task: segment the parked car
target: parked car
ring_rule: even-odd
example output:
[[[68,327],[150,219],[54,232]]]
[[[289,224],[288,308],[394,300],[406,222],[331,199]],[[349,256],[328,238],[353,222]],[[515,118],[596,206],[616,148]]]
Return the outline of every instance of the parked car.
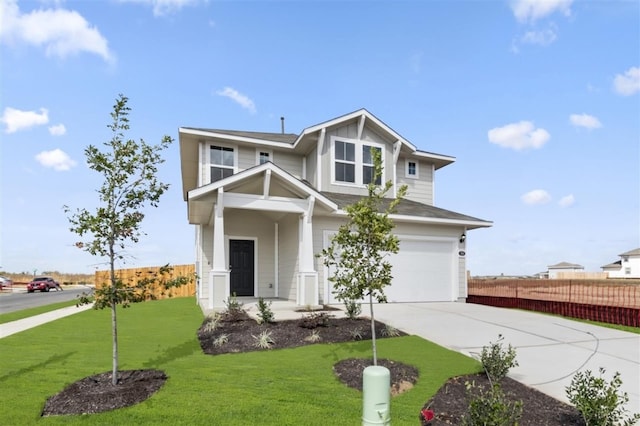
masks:
[[[0,276],[0,289],[2,289],[8,287],[12,287],[13,283],[13,281],[7,277],[3,276]]]
[[[37,290],[43,292],[47,292],[51,289],[57,289],[55,290],[61,289],[60,284],[50,277],[37,277],[27,284],[27,292],[31,293]]]

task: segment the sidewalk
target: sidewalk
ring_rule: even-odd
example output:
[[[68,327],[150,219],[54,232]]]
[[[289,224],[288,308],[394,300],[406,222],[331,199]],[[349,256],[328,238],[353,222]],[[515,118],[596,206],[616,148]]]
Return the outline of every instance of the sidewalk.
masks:
[[[55,320],[61,318],[93,308],[93,304],[77,307],[71,306],[18,320],[2,324],[0,324],[0,339],[11,335]]]

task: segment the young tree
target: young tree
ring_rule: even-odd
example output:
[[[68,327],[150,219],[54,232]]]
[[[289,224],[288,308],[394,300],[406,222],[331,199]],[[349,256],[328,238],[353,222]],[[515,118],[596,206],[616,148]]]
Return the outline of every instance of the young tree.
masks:
[[[140,228],[144,215],[142,211],[145,206],[157,207],[161,196],[170,186],[159,181],[157,177],[158,166],[164,162],[160,153],[174,141],[166,135],[158,145],[147,145],[142,138],[139,142],[125,138],[125,132],[130,129],[128,116],[130,109],[127,105],[128,98],[120,94],[111,112],[112,122],[108,127],[112,133],[112,139],[104,144],[104,151],[99,150],[96,146],[90,145],[85,149],[85,155],[90,168],[103,175],[104,181],[98,190],[99,198],[99,205],[93,213],[84,208],[78,209],[68,217],[71,226],[70,230],[86,240],[75,245],[95,256],[106,257],[109,265],[110,275],[108,284],[96,290],[94,297],[95,309],[111,308],[113,364],[112,382],[115,386],[118,382],[118,350],[117,305],[121,304],[126,307],[130,303],[144,300],[145,296],[141,288],[152,283],[150,279],[134,286],[126,284],[116,276],[115,262],[124,258],[123,251],[128,243],[137,243],[143,233]],[[185,279],[164,281],[165,287],[186,284]],[[86,296],[80,299],[80,304],[90,302]],[[70,214],[71,210],[68,206],[64,206],[65,213]]]
[[[346,211],[349,219],[347,223],[341,226],[336,234],[332,237],[330,246],[322,251],[323,262],[326,267],[335,267],[335,273],[329,279],[333,284],[336,298],[344,302],[359,300],[368,297],[370,312],[372,339],[373,363],[377,366],[377,356],[375,326],[373,304],[374,298],[379,304],[387,301],[383,288],[392,283],[392,266],[386,257],[399,251],[399,239],[391,233],[395,225],[388,215],[395,211],[397,205],[406,194],[407,188],[404,184],[397,192],[396,197],[391,200],[383,198],[392,186],[392,181],[387,181],[383,187],[378,185],[383,169],[380,150],[371,149],[374,165],[374,177],[368,187],[368,196],[364,197],[354,204],[347,206]]]

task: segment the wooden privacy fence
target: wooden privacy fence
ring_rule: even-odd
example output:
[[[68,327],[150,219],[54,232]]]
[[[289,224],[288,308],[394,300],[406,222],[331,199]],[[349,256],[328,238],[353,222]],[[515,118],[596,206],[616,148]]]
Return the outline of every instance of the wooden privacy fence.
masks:
[[[193,281],[183,286],[167,289],[157,282],[150,287],[150,293],[154,299],[162,299],[174,297],[187,297],[195,295],[195,288],[196,284],[195,273],[195,268],[193,264],[187,265],[178,265],[170,266],[171,272],[165,275],[166,280],[182,276],[192,277]],[[158,276],[162,267],[155,266],[153,267],[148,267],[121,269],[115,271],[118,278],[128,285],[134,285],[141,280],[145,278],[151,278],[155,275]],[[95,282],[96,288],[100,288],[105,285],[109,285],[110,271],[95,271]]]
[[[640,280],[568,280],[564,279],[522,280],[501,279],[497,280],[468,279],[468,302],[493,306],[524,309],[557,314],[565,316],[630,326],[640,327]]]

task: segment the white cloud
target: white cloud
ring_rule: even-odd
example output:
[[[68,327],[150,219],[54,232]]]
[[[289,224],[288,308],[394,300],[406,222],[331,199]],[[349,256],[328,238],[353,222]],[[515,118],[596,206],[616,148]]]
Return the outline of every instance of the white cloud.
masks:
[[[540,148],[550,139],[550,135],[545,129],[541,128],[536,129],[533,123],[528,121],[522,121],[506,125],[502,127],[496,127],[488,131],[488,138],[490,142],[506,148],[511,148],[516,150],[520,150],[528,148]]]
[[[583,127],[589,129],[594,129],[602,127],[602,125],[598,118],[585,113],[581,114],[570,114],[570,123],[577,127]]]
[[[556,12],[560,12],[566,16],[570,16],[572,12],[570,8],[573,0],[515,0],[511,2],[511,8],[516,18],[520,22],[532,22],[550,15]]]
[[[35,111],[24,111],[9,107],[6,107],[0,120],[2,122],[6,124],[5,133],[13,133],[20,130],[27,129],[34,126],[47,124],[49,120],[48,117],[48,110],[44,108],[40,108],[39,113]]]
[[[162,16],[175,13],[181,9],[186,6],[197,4],[201,0],[120,0],[120,2],[138,3],[152,6],[154,16]]]
[[[62,124],[57,124],[59,125],[50,126],[48,129],[50,134],[54,136],[60,136],[66,134],[66,127]]]
[[[41,165],[48,168],[52,168],[57,171],[68,171],[77,164],[76,161],[72,160],[65,152],[59,149],[55,149],[50,151],[44,151],[36,155],[35,158]]]
[[[558,203],[561,207],[569,207],[575,203],[575,197],[572,195],[574,194],[570,194],[561,198]]]
[[[253,114],[256,113],[256,108],[254,102],[250,98],[234,89],[230,87],[225,87],[224,89],[216,92],[217,95],[229,98]]]
[[[545,46],[549,45],[554,42],[557,38],[555,27],[551,26],[545,30],[535,31],[529,31],[524,34],[521,39],[522,43],[538,45]]]
[[[115,58],[108,48],[108,43],[95,26],[91,26],[78,12],[60,8],[35,10],[28,13],[21,13],[16,0],[3,0],[3,17],[0,29],[0,43],[11,45],[21,42],[40,47],[44,47],[47,56],[54,56],[64,58],[70,55],[85,52],[97,54],[110,63]]]
[[[522,195],[521,200],[526,204],[530,205],[534,205],[545,204],[551,201],[551,196],[544,190],[540,189],[536,189]]]
[[[617,74],[614,79],[614,88],[615,92],[621,95],[625,96],[629,96],[634,94],[640,91],[640,67],[632,67],[623,74]]]

